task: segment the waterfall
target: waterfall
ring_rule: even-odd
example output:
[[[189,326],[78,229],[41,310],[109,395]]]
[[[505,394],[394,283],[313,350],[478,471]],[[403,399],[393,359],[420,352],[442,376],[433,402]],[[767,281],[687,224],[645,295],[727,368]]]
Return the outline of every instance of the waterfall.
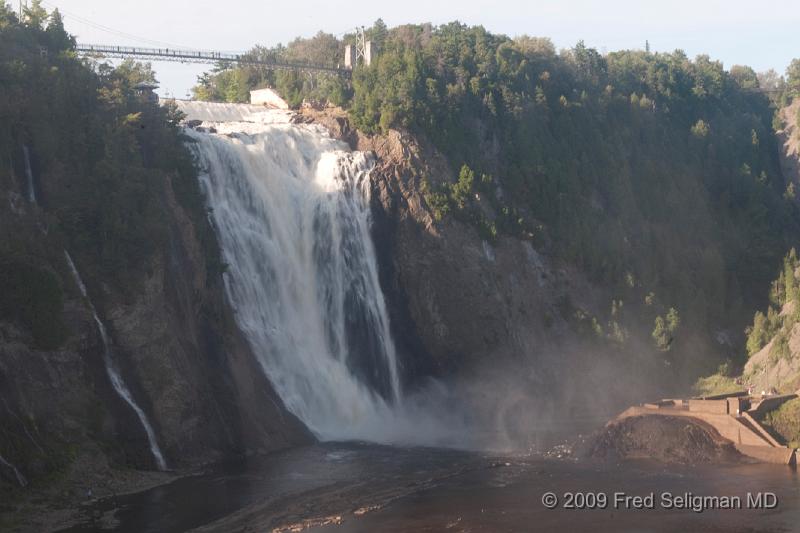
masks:
[[[94,306],[88,296],[87,290],[71,257],[65,249],[64,254],[71,273],[82,295],[90,307],[104,346],[103,357],[106,372],[115,391],[122,400],[130,406],[137,416],[146,433],[152,454],[159,470],[166,470],[167,466],[165,460],[157,442],[155,433],[145,413],[135,401],[114,362],[112,345],[104,324],[100,319]]]
[[[190,118],[210,119],[219,108],[222,118],[213,123],[215,135],[186,129],[201,170],[200,181],[218,233],[226,269],[224,277],[226,291],[239,324],[266,374],[287,407],[323,440],[360,438],[385,441],[386,428],[401,397],[397,361],[384,298],[379,284],[376,257],[370,235],[369,174],[374,163],[365,153],[350,152],[346,145],[333,139],[319,126],[289,124],[289,112],[245,109],[248,122],[223,122],[232,114],[231,105],[183,102],[180,107]]]
[[[30,159],[30,155],[28,146],[23,144],[22,146],[24,157],[24,166],[27,183],[27,197],[30,203],[36,204],[37,200],[35,191],[33,174]]]
[[[21,487],[25,487],[28,483],[26,479],[17,468],[17,467],[12,464],[5,459],[1,454],[0,457],[0,464],[10,469],[14,472],[16,479],[18,483]]]

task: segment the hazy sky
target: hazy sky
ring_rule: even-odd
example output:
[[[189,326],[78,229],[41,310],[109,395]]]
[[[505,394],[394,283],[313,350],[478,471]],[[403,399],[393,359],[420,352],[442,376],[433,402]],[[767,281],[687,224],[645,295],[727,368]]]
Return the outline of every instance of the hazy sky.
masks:
[[[525,34],[550,37],[558,48],[571,46],[581,39],[602,52],[631,48],[643,48],[647,39],[653,51],[671,51],[679,47],[692,57],[702,52],[722,61],[727,69],[734,64],[748,64],[758,71],[774,68],[782,74],[792,58],[800,56],[800,5],[797,0],[748,1],[734,0],[609,0],[599,1],[577,0],[486,0],[441,2],[430,0],[407,0],[387,2],[357,0],[343,1],[297,0],[289,1],[257,0],[135,0],[45,0],[48,10],[58,6],[64,16],[67,30],[84,43],[182,47],[242,52],[256,44],[272,45],[287,42],[296,36],[310,36],[320,30],[340,35],[359,25],[369,26],[379,16],[390,26],[415,22],[443,23],[455,20],[470,24],[481,24],[490,31],[511,36]],[[203,66],[159,62],[154,64],[162,88],[160,92],[182,97],[194,83]]]

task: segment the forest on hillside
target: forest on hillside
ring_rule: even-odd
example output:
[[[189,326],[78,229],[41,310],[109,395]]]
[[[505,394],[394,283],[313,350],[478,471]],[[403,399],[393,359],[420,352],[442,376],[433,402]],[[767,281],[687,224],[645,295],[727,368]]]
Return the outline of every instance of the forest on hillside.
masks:
[[[0,3],[0,174],[0,184],[11,190],[25,188],[15,180],[24,174],[23,147],[27,148],[36,174],[36,196],[45,221],[43,241],[35,227],[23,229],[9,211],[0,227],[0,308],[0,319],[10,320],[31,331],[38,347],[57,348],[66,336],[62,323],[62,290],[51,267],[62,263],[64,247],[86,267],[84,276],[91,291],[101,279],[122,293],[133,294],[147,271],[154,252],[167,244],[165,186],[173,189],[176,199],[190,211],[201,231],[213,277],[221,267],[212,230],[208,224],[192,158],[184,146],[178,124],[182,117],[170,106],[159,106],[136,96],[135,84],[155,77],[149,66],[126,61],[117,67],[75,55],[75,39],[65,31],[59,10],[47,13],[37,1],[23,11],[22,22],[7,4]]]
[[[304,99],[325,100],[346,108],[353,123],[363,131],[377,133],[398,127],[428,140],[450,161],[454,176],[423,176],[427,200],[438,220],[453,218],[468,222],[489,242],[507,235],[525,239],[580,268],[601,285],[613,287],[618,301],[625,301],[652,328],[655,347],[671,344],[666,318],[671,309],[686,322],[708,331],[736,324],[740,343],[742,326],[755,305],[764,303],[765,288],[789,247],[796,244],[800,225],[795,186],[781,174],[774,131],[781,127],[777,111],[800,92],[800,59],[793,60],[784,77],[773,71],[760,73],[740,64],[728,68],[704,54],[692,59],[680,50],[661,54],[646,50],[622,50],[603,55],[580,42],[571,49],[557,50],[549,39],[524,36],[511,38],[459,23],[407,25],[389,29],[379,20],[366,33],[380,51],[371,66],[355,69],[351,86],[338,77],[303,78],[293,73],[274,73],[258,67],[219,68],[202,76],[194,91],[198,99],[246,102],[250,88],[272,85],[295,107]],[[322,33],[273,48],[254,47],[254,56],[336,66],[349,39]],[[599,323],[618,316],[620,306],[614,304]],[[603,331],[603,337],[625,338],[619,331]]]
[[[631,330],[648,331],[654,352],[669,356],[680,351],[691,357],[693,331],[733,331],[734,343],[744,347],[743,330],[755,309],[766,304],[766,290],[785,253],[796,244],[800,222],[794,185],[781,174],[774,130],[780,126],[776,112],[800,91],[800,59],[791,63],[785,77],[740,66],[728,68],[704,55],[690,60],[683,52],[618,51],[603,55],[581,43],[559,52],[547,38],[502,36],[456,22],[436,27],[426,24],[388,28],[379,21],[367,32],[380,51],[372,67],[356,69],[351,83],[336,77],[310,77],[256,67],[219,68],[200,77],[194,96],[202,100],[244,101],[250,88],[272,84],[296,106],[306,97],[344,106],[354,125],[371,134],[398,127],[428,141],[450,160],[453,176],[421,176],[426,202],[437,220],[467,222],[489,244],[508,236],[526,240],[559,260],[575,265],[612,294],[605,314],[591,317],[565,301],[565,309],[586,333],[613,346],[625,344]],[[88,257],[97,270],[86,275],[113,279],[130,291],[155,247],[163,246],[161,186],[168,181],[199,220],[205,215],[191,158],[181,143],[179,117],[170,106],[156,107],[135,97],[134,84],[155,76],[148,66],[124,61],[117,69],[90,59],[79,59],[57,11],[49,15],[35,2],[21,24],[7,5],[0,12],[0,72],[9,89],[0,96],[0,150],[8,168],[20,168],[21,145],[31,145],[39,171],[53,176],[40,200],[54,215],[53,222],[74,253]],[[250,53],[263,58],[337,65],[346,40],[323,33],[273,48],[255,47]],[[6,286],[30,285],[36,254],[27,240],[9,237],[1,244]],[[212,272],[222,271],[211,230],[201,223]],[[42,294],[43,301],[58,302],[56,295]]]

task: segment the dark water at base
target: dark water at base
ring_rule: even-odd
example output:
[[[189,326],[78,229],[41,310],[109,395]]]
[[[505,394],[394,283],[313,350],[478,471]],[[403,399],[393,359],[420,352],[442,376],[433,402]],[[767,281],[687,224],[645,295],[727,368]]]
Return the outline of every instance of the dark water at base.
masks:
[[[240,464],[222,466],[213,471],[137,494],[104,501],[87,510],[85,523],[67,531],[176,532],[198,528],[202,531],[290,531],[292,526],[312,531],[360,532],[441,531],[472,532],[530,531],[655,532],[692,531],[723,532],[800,532],[800,483],[794,469],[772,465],[747,465],[680,467],[638,462],[615,465],[514,456],[497,456],[448,450],[349,444],[326,444],[293,450]],[[740,496],[744,509],[666,510],[660,503],[663,491],[674,495],[715,496]],[[541,496],[551,490],[562,500],[565,492],[599,492],[609,496],[607,508],[590,510],[546,509]],[[643,496],[654,493],[655,509],[613,509],[614,492]],[[775,509],[747,509],[747,493],[772,492],[778,497]]]

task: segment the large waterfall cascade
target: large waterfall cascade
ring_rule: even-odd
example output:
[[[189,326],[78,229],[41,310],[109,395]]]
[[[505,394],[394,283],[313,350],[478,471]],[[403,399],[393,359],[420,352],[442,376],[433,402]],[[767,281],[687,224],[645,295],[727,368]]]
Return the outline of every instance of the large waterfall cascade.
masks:
[[[401,394],[398,366],[384,298],[379,284],[376,258],[370,234],[369,177],[373,162],[366,153],[352,152],[319,126],[290,124],[291,113],[245,105],[178,102],[188,119],[202,120],[205,128],[187,129],[201,170],[200,179],[218,234],[227,271],[224,276],[226,292],[239,324],[266,374],[289,410],[299,417],[318,437],[325,440],[358,438],[381,441],[391,440],[386,425],[396,425]]]
[[[146,433],[151,453],[159,470],[167,470],[167,465],[156,438],[155,432],[145,413],[134,399],[115,363],[112,344],[104,324],[99,317],[95,308],[88,296],[87,290],[77,269],[69,253],[64,251],[65,258],[75,282],[91,310],[104,346],[103,358],[106,371],[113,388],[117,394],[135,413]]]

